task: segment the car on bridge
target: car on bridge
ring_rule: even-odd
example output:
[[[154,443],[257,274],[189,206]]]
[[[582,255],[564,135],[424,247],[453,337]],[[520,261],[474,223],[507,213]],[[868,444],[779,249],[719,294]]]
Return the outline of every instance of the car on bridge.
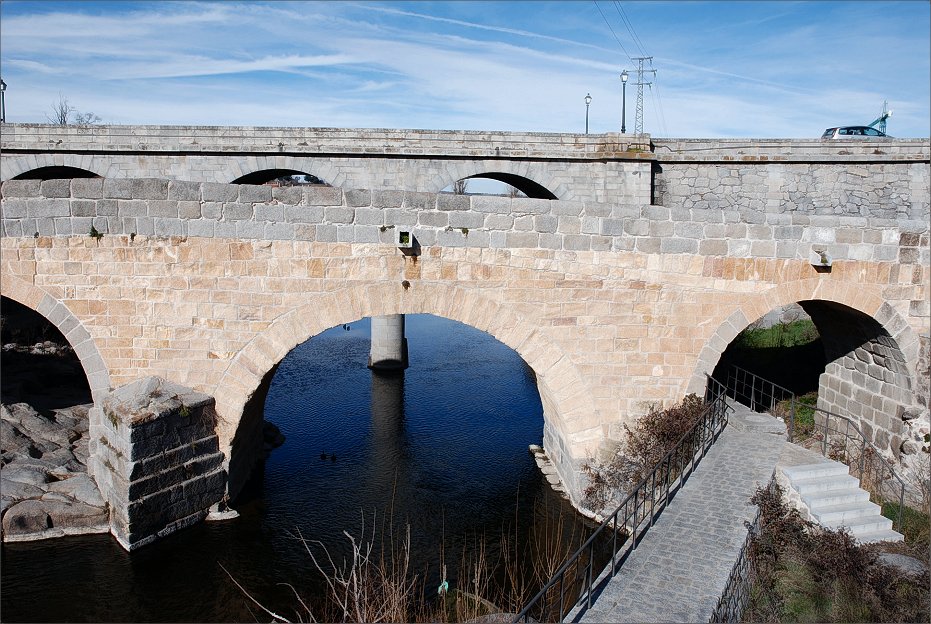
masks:
[[[826,129],[822,135],[821,139],[875,139],[892,138],[884,133],[870,126],[846,126],[844,127],[835,127]]]

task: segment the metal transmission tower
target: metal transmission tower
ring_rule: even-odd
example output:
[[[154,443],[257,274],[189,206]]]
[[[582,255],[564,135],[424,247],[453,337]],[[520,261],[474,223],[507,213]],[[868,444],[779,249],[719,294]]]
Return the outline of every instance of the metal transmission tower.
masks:
[[[648,73],[652,72],[655,78],[656,69],[644,69],[644,61],[649,61],[652,66],[652,57],[636,57],[631,60],[638,61],[637,79],[637,97],[635,117],[635,134],[639,136],[643,134],[643,85],[652,85],[652,82],[644,82],[644,73]]]

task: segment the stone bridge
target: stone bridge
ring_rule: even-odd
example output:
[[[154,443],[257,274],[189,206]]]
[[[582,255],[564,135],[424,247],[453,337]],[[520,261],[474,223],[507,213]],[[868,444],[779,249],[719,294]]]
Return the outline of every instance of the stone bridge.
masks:
[[[261,451],[261,420],[265,393],[278,363],[293,347],[331,327],[373,316],[429,312],[485,331],[518,352],[535,372],[544,410],[544,445],[576,503],[582,486],[578,465],[610,444],[652,404],[669,403],[702,389],[730,342],[752,322],[777,307],[801,302],[825,340],[827,361],[821,380],[820,406],[856,415],[879,447],[894,457],[914,434],[907,419],[929,407],[929,147],[927,139],[861,143],[770,140],[663,140],[625,136],[322,129],[7,125],[2,131],[2,295],[38,311],[62,331],[84,365],[97,408],[92,411],[92,471],[114,507],[132,505],[113,488],[133,489],[141,478],[161,485],[136,490],[153,501],[176,503],[199,476],[189,453],[149,465],[126,456],[135,440],[103,406],[113,389],[155,375],[215,399],[215,431],[231,497],[236,495]],[[530,196],[518,198],[440,193],[452,182],[467,177],[492,177],[512,184]],[[274,188],[261,183],[285,173],[309,173],[329,184]],[[181,462],[187,471],[184,483],[161,478]],[[413,236],[413,249],[398,248],[401,230]],[[188,508],[165,526],[171,528],[193,514]],[[122,536],[128,548],[143,538]]]

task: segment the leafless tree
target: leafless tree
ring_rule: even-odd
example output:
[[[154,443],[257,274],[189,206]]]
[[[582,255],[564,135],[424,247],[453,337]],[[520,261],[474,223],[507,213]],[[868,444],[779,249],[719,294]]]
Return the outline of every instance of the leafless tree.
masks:
[[[453,193],[459,195],[463,195],[467,193],[468,187],[468,179],[460,179],[455,182],[453,186]]]
[[[69,103],[67,98],[60,94],[59,95],[59,99],[57,103],[53,103],[51,109],[51,113],[46,116],[50,123],[63,126],[68,125],[69,118],[74,109]]]
[[[101,118],[92,112],[82,113],[72,106],[70,104],[67,98],[60,94],[58,102],[52,104],[51,111],[46,117],[50,123],[63,126],[69,125],[73,113],[75,125],[91,125],[101,123]]]

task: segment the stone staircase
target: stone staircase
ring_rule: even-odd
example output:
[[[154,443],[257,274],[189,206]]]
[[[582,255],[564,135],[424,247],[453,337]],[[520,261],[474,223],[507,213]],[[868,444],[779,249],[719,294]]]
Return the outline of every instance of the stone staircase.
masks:
[[[799,507],[803,516],[809,513],[809,519],[831,529],[845,528],[860,544],[883,541],[903,541],[903,536],[892,529],[892,520],[882,516],[880,507],[869,501],[869,494],[859,487],[859,480],[849,474],[847,465],[834,461],[824,460],[819,463],[779,467],[792,491],[787,492],[791,501]]]

